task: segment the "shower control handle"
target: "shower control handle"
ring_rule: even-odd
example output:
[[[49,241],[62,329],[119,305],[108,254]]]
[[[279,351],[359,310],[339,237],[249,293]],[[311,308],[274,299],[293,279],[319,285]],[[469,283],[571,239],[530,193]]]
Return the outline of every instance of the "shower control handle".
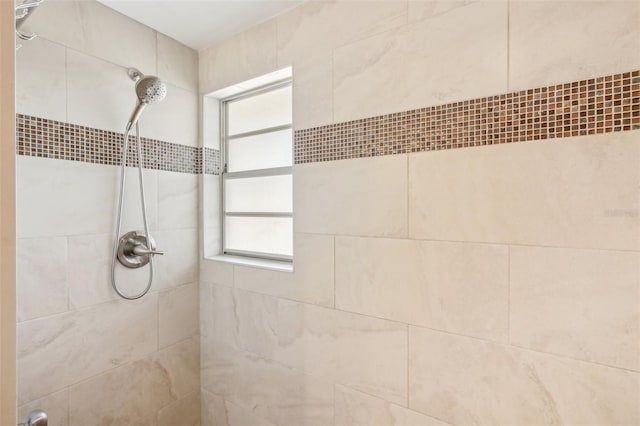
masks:
[[[42,410],[35,410],[31,412],[27,418],[25,423],[21,423],[17,426],[47,426],[48,422],[48,417],[46,412]]]
[[[154,249],[150,249],[141,244],[140,245],[136,245],[133,249],[133,253],[136,255],[140,256],[149,255],[164,255],[164,251]]]

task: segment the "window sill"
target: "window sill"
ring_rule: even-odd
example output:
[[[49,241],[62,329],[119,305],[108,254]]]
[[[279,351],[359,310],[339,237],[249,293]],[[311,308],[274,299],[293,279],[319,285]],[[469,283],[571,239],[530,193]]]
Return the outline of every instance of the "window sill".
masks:
[[[239,266],[252,267],[283,272],[293,272],[293,266],[292,262],[286,262],[273,260],[261,259],[228,255],[220,255],[212,257],[205,258],[205,260],[234,264]]]

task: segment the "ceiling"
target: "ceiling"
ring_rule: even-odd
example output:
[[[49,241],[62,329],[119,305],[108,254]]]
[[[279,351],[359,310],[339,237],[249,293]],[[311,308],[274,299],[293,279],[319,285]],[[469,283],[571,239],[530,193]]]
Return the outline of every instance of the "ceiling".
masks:
[[[290,9],[305,1],[302,0],[147,0],[97,0],[103,4],[133,19],[169,36],[194,49],[199,50],[205,48]]]

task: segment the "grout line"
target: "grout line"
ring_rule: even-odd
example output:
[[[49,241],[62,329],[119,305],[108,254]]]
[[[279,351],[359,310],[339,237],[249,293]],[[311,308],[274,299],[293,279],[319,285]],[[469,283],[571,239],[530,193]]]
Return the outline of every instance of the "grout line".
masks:
[[[333,284],[334,290],[333,294],[334,298],[333,303],[333,308],[336,309],[337,305],[337,279],[336,281],[337,275],[337,266],[336,245],[336,236],[333,236]]]
[[[407,324],[407,375],[406,379],[407,393],[406,407],[410,410],[410,334],[411,326]]]
[[[507,246],[507,282],[508,286],[507,289],[507,343],[511,345],[511,250],[510,246]]]

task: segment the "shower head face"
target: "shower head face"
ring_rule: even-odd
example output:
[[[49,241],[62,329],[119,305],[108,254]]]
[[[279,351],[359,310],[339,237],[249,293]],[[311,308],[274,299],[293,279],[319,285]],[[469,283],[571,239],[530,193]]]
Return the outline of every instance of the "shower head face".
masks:
[[[167,91],[165,83],[157,77],[153,76],[146,76],[137,81],[135,88],[138,99],[143,104],[151,104],[160,102],[166,97]]]

